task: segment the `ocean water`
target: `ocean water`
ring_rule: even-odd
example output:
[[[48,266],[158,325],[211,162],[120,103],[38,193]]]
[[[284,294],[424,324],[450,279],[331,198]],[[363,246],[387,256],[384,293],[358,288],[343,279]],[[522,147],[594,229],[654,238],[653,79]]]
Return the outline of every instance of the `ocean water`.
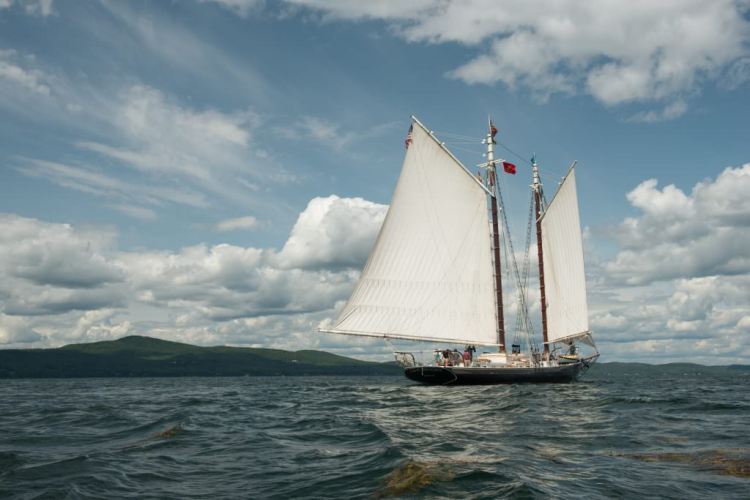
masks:
[[[715,373],[686,368],[684,373],[667,373],[655,369],[609,369],[603,364],[575,384],[466,387],[423,387],[399,377],[81,379],[41,380],[0,380],[0,498],[19,498],[478,498],[750,498],[750,372]]]

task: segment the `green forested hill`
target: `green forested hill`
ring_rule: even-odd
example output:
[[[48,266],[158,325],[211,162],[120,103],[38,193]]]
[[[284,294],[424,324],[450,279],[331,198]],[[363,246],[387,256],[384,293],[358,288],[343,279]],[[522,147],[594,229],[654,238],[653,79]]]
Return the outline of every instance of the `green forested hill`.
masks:
[[[392,363],[371,363],[319,351],[304,350],[295,352],[271,349],[228,347],[203,347],[140,336],[129,336],[118,340],[69,345],[53,349],[16,349],[0,350],[0,378],[85,377],[209,376],[332,375],[396,375],[401,373],[400,369]]]

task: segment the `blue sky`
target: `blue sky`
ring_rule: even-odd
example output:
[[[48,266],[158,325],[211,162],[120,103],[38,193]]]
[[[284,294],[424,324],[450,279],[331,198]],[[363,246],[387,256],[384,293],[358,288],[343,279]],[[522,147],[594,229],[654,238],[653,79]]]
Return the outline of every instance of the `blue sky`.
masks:
[[[570,162],[577,159],[582,224],[586,227],[586,256],[592,324],[605,359],[688,360],[711,363],[741,362],[750,354],[750,209],[746,194],[750,185],[748,110],[750,106],[750,25],[747,1],[645,3],[505,2],[422,0],[413,2],[263,1],[96,2],[0,0],[0,269],[0,343],[8,347],[57,345],[139,333],[203,344],[263,345],[292,349],[314,347],[367,357],[383,356],[387,347],[371,341],[319,337],[311,332],[340,308],[352,287],[382,219],[403,159],[403,139],[412,113],[437,132],[478,138],[475,143],[444,140],[468,166],[480,162],[486,115],[493,115],[502,142],[526,159],[535,151],[551,190]],[[517,177],[504,177],[506,200],[514,228],[524,229],[530,171],[511,152],[499,151],[520,166]]]

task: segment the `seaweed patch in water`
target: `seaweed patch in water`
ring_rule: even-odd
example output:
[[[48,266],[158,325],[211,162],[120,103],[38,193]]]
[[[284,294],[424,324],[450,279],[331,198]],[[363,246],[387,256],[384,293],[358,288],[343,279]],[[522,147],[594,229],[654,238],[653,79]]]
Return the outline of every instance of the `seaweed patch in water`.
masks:
[[[442,481],[449,481],[453,479],[454,475],[450,469],[446,464],[439,462],[421,462],[409,460],[386,475],[384,488],[375,495],[376,498],[395,496],[400,496],[407,493],[414,493],[427,486],[435,482]]]
[[[716,449],[696,452],[674,452],[630,454],[624,456],[647,462],[672,462],[699,466],[716,472],[720,474],[744,478],[750,478],[750,449]]]
[[[163,431],[158,434],[158,437],[165,438],[171,438],[183,431],[181,424],[177,424]]]

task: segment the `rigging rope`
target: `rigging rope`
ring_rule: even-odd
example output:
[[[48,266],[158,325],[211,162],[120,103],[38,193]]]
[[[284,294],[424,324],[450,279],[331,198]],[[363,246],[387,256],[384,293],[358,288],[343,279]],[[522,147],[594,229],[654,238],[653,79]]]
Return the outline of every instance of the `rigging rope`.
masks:
[[[463,144],[465,145],[481,143],[474,137],[439,131],[431,131],[435,134],[440,134],[442,137],[451,138],[451,140],[447,140],[442,143],[452,145],[452,149],[470,153],[477,153],[477,151],[455,146],[457,144]],[[504,149],[524,163],[531,165],[534,163],[531,160],[515,151],[498,139],[496,137],[495,143]],[[561,179],[565,177],[559,171],[553,170],[545,166],[544,169],[546,173],[550,173],[558,175]],[[547,204],[547,200],[544,192],[541,192],[542,200],[545,207]],[[500,176],[497,176],[499,183],[500,181]],[[540,184],[541,182],[541,172],[540,174]]]
[[[518,304],[517,319],[520,314],[524,328],[521,329],[525,335],[525,339],[532,353],[538,352],[537,346],[533,334],[533,327],[529,317],[526,296],[526,289],[523,285],[519,271],[512,242],[508,220],[504,207],[501,189],[499,183],[496,185],[497,199],[502,208],[503,229],[506,235],[504,242],[508,247],[506,253],[512,256],[508,259],[512,264],[516,283]]]
[[[521,280],[523,297],[524,295],[526,302],[528,302],[528,283],[530,272],[530,250],[531,244],[532,222],[534,219],[534,193],[532,190],[531,193],[529,207],[529,214],[527,220],[527,226],[525,246],[524,257],[522,268],[522,275]],[[518,344],[520,341],[520,335],[523,331],[522,328],[521,316],[517,314],[516,329],[514,337],[514,343]],[[533,332],[533,325],[529,319],[529,323],[532,327]],[[529,314],[527,310],[525,314]]]

